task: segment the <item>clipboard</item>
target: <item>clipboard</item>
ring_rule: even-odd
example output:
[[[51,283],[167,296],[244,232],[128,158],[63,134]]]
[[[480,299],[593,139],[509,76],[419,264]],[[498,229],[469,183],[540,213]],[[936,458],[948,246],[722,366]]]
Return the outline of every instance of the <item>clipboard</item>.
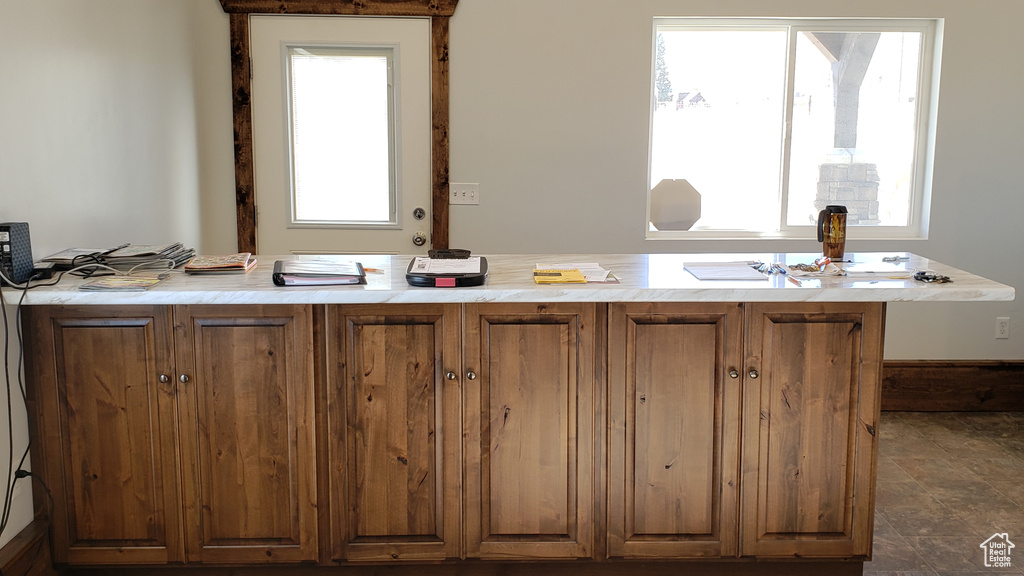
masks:
[[[485,257],[471,258],[454,258],[436,259],[417,257],[410,261],[406,275],[406,279],[409,285],[419,287],[464,287],[479,286],[484,284],[488,271],[488,265]],[[479,267],[465,268],[460,268],[478,260]]]

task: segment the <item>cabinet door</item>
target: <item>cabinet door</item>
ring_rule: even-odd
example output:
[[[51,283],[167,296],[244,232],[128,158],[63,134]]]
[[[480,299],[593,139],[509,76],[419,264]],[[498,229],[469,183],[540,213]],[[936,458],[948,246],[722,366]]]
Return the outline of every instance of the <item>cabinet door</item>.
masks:
[[[314,407],[312,318],[310,306],[184,306],[174,307],[182,453],[188,557],[189,561],[245,563],[291,562],[317,559],[316,466],[314,451]]]
[[[738,369],[742,360],[742,309],[736,304],[644,304],[610,304],[609,323],[609,495],[608,554],[612,557],[647,558],[674,558],[735,556],[737,552],[739,397]]]
[[[52,491],[54,502],[52,536],[54,562],[74,564],[156,564],[183,560],[175,450],[170,311],[163,307],[28,307],[24,310],[26,342],[31,342],[26,370],[36,422],[33,470],[44,478]]]
[[[327,391],[328,401],[328,437],[333,558],[352,561],[429,560],[456,558],[460,555],[461,496],[460,454],[460,420],[461,310],[459,305],[403,305],[329,306]]]
[[[467,556],[481,558],[574,558],[591,556],[593,545],[594,422],[595,304],[482,304],[466,306],[464,389],[466,524]]]
[[[759,304],[748,306],[748,355],[744,385],[742,551],[745,556],[862,557],[870,553],[873,518],[872,476],[876,459],[884,304],[799,304]]]

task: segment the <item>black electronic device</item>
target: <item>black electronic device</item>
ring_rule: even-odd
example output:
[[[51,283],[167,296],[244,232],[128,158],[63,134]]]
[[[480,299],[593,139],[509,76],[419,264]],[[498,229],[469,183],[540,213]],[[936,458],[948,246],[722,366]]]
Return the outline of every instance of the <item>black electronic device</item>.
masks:
[[[420,287],[462,287],[479,286],[485,283],[488,270],[487,260],[483,257],[470,258],[470,251],[458,249],[437,251],[431,250],[428,258],[416,257],[411,261],[407,270],[406,278],[409,285]],[[438,265],[439,262],[454,261],[451,265]]]
[[[432,249],[428,251],[428,257],[432,259],[468,259],[471,255],[471,251],[464,249]]]
[[[32,277],[34,269],[30,240],[28,223],[22,222],[0,224],[0,270],[8,281],[15,284],[24,284]]]

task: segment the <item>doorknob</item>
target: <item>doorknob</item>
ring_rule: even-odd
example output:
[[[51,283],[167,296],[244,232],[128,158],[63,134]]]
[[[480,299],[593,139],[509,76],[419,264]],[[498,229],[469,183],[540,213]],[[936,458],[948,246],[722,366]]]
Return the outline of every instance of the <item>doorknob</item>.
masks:
[[[418,232],[413,235],[412,242],[416,246],[422,246],[426,244],[427,240],[426,236],[422,232]]]

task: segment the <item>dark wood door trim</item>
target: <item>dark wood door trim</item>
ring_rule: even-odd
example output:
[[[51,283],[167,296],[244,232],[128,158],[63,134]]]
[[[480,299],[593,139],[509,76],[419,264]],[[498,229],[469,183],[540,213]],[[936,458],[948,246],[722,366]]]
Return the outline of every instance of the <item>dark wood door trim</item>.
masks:
[[[249,36],[249,15],[254,14],[390,16],[431,17],[431,110],[432,122],[431,167],[432,213],[431,248],[448,248],[449,234],[448,180],[449,168],[449,77],[448,54],[449,19],[454,13],[458,0],[220,0],[223,10],[229,14],[235,160],[237,243],[238,251],[257,252],[256,184],[254,175],[251,101],[251,68]]]

